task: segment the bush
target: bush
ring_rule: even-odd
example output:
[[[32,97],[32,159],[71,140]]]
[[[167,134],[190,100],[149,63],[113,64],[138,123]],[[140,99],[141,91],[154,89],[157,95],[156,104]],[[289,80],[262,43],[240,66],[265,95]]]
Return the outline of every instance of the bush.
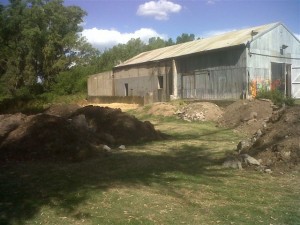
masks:
[[[89,74],[90,76],[89,70],[88,68],[82,67],[78,67],[76,68],[72,68],[71,70],[62,72],[57,76],[56,81],[51,87],[51,91],[59,95],[70,95],[78,93],[82,93],[87,91],[87,78]]]
[[[294,105],[295,103],[295,99],[291,97],[286,97],[283,92],[280,91],[276,89],[274,90],[267,90],[263,89],[259,91],[256,97],[258,99],[269,99],[276,105],[281,106],[284,104],[290,106]]]

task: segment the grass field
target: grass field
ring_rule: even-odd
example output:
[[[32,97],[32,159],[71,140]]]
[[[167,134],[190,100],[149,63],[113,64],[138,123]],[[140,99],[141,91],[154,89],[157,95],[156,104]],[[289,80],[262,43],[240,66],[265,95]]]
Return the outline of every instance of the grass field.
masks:
[[[120,151],[116,150],[104,157],[95,158],[81,163],[14,163],[0,166],[0,224],[123,224],[236,224],[293,225],[300,224],[300,177],[299,172],[292,172],[282,175],[266,174],[253,171],[224,169],[221,165],[223,156],[234,149],[240,138],[237,134],[230,130],[218,128],[212,123],[190,123],[176,120],[149,117],[158,129],[170,135],[168,140],[146,143],[134,146],[127,146],[126,150]]]

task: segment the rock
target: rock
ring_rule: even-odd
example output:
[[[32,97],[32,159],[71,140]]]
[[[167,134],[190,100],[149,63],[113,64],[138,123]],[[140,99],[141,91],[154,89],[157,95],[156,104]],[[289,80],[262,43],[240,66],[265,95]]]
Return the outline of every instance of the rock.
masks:
[[[271,117],[270,120],[270,121],[274,123],[275,122],[279,121],[280,117],[281,118],[285,111],[285,108],[284,107],[278,110],[273,112]]]
[[[250,115],[250,119],[256,119],[258,115],[258,113],[256,112],[251,112]]]
[[[120,145],[118,148],[122,150],[125,150],[126,149],[125,145]]]
[[[242,167],[241,163],[238,159],[231,157],[229,158],[227,158],[223,163],[223,167],[228,168],[240,169],[241,171]]]
[[[247,154],[242,154],[241,156],[244,162],[249,165],[258,165],[259,167],[260,163],[260,162],[254,158],[250,156]]]
[[[106,145],[103,145],[102,148],[103,150],[110,151],[112,149],[108,146]]]
[[[262,125],[263,129],[266,129],[267,127],[267,125],[265,121]]]
[[[291,157],[291,151],[285,151],[281,152],[282,159],[283,158],[287,160],[289,160]]]
[[[251,140],[247,139],[240,141],[237,146],[237,150],[239,153],[246,150],[250,147],[251,147],[252,143],[251,145]]]
[[[268,174],[272,173],[272,170],[270,169],[265,169],[264,172],[266,173],[270,173]]]
[[[262,131],[259,129],[256,133],[256,137],[258,138],[262,136]]]
[[[88,129],[88,126],[85,115],[81,114],[79,115],[78,115],[72,118],[71,123],[76,127],[79,129]]]

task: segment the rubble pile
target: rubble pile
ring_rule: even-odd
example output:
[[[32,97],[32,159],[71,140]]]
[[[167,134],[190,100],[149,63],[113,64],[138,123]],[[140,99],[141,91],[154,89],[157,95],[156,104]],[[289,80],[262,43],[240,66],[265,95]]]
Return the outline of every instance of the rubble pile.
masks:
[[[259,127],[255,123],[253,127],[248,127],[252,125],[249,123],[240,121],[236,128],[241,131],[246,128],[244,134],[248,134],[248,137],[239,142],[236,149],[237,150],[237,154],[229,156],[222,165],[226,167],[239,168],[251,166],[256,168],[257,170],[269,173],[273,171],[284,171],[296,168],[300,165],[300,106],[286,107],[279,109],[270,105],[270,107],[274,108],[269,116],[259,118],[259,113],[251,119],[256,119],[256,122],[260,120]],[[245,159],[245,155],[252,158],[250,161]],[[249,113],[254,111],[249,110],[247,115],[251,115]],[[256,128],[257,129],[254,133],[248,131],[252,131]],[[253,133],[250,136],[249,133]]]
[[[194,121],[218,121],[221,117],[223,112],[216,104],[208,102],[200,102],[196,103],[191,103],[177,111],[176,113],[179,118],[189,122]]]

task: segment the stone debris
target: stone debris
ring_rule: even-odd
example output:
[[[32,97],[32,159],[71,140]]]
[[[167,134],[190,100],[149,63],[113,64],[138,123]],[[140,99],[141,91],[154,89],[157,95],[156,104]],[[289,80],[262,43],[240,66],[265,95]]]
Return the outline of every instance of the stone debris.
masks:
[[[181,119],[189,122],[196,121],[218,121],[221,117],[223,113],[223,111],[215,104],[208,102],[200,102],[196,103],[191,103],[184,107],[176,111],[175,114]]]
[[[230,157],[226,159],[223,163],[223,167],[228,168],[238,169],[240,170],[242,169],[242,165],[241,161],[236,158],[232,157]]]
[[[272,112],[271,116],[267,118],[267,117],[260,123],[260,127],[247,138],[239,142],[236,149],[242,160],[242,166],[244,163],[250,167],[253,166],[258,170],[262,172],[271,173],[274,169],[275,171],[282,170],[290,170],[297,167],[300,161],[300,121],[300,106],[294,106],[292,107],[283,107]]]
[[[87,129],[89,128],[87,123],[85,115],[81,114],[79,115],[78,115],[74,117],[71,120],[70,118],[71,124],[72,122],[74,126],[79,129]]]
[[[241,156],[244,162],[248,165],[255,165],[260,166],[260,162],[254,158],[250,156],[247,154],[242,154]]]
[[[240,141],[237,146],[237,149],[238,153],[242,153],[240,152],[245,151],[251,147],[252,145],[251,139],[246,139],[241,141]]]
[[[265,169],[264,172],[266,173],[270,173],[268,174],[272,173],[272,170],[270,169]]]
[[[102,148],[103,150],[110,151],[112,149],[108,146],[106,145],[103,145]]]
[[[124,150],[126,149],[125,145],[121,145],[118,147],[119,148],[117,149]]]

